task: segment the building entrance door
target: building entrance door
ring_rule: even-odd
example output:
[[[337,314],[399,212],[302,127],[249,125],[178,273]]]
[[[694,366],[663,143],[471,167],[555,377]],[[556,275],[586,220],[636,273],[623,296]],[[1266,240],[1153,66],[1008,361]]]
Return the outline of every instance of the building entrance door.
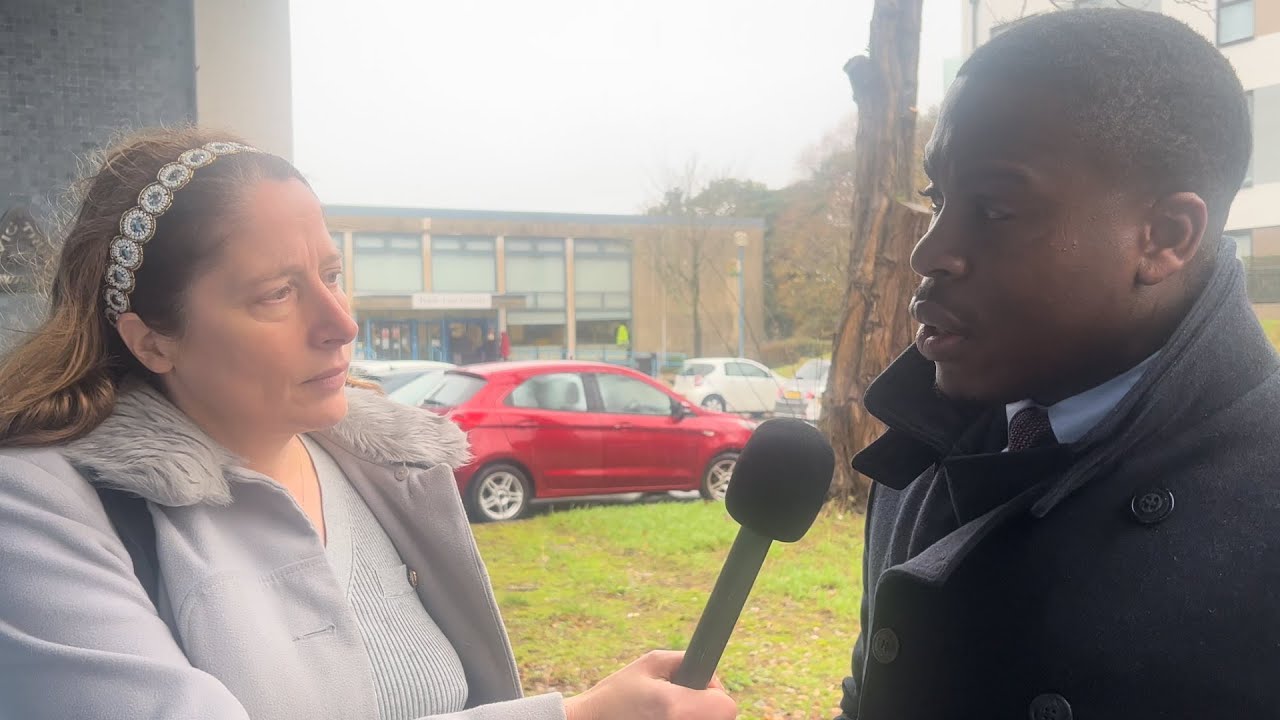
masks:
[[[370,319],[365,322],[363,337],[364,341],[362,354],[366,359],[381,360],[409,360],[418,358],[418,336],[416,323],[411,321]]]
[[[458,365],[464,365],[499,360],[499,348],[497,340],[497,324],[491,320],[483,319],[446,319],[441,322],[441,335],[445,360]]]

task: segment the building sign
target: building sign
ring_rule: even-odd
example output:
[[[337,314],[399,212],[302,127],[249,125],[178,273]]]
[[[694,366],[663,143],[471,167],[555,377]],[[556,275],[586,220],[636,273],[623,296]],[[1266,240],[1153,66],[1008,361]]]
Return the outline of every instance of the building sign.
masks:
[[[11,208],[0,217],[0,288],[21,292],[29,291],[33,283],[33,277],[40,262],[43,238],[35,222],[25,207],[18,206]]]
[[[414,293],[411,298],[411,308],[419,310],[488,310],[493,309],[493,295],[485,293]]]

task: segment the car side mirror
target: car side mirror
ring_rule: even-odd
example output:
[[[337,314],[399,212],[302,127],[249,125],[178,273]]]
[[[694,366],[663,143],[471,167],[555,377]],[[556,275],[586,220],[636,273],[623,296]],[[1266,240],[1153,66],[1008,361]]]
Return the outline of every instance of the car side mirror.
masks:
[[[679,421],[691,415],[692,415],[682,402],[672,399],[671,402],[671,415],[675,420]]]

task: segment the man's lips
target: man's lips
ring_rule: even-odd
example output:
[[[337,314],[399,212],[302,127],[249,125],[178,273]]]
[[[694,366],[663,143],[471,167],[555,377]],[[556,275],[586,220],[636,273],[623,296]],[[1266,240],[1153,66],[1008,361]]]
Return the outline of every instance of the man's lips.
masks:
[[[921,300],[911,303],[910,311],[914,319],[921,325],[932,330],[932,335],[949,335],[968,336],[968,331],[964,324],[949,310],[936,302],[927,300]]]
[[[954,360],[967,342],[968,329],[951,311],[935,302],[925,300],[913,302],[910,309],[913,317],[921,324],[916,340],[917,349],[927,359],[936,363]]]

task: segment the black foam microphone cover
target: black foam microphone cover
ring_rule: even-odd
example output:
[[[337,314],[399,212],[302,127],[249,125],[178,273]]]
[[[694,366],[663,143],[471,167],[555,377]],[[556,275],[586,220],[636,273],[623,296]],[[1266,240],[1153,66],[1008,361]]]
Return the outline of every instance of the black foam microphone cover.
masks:
[[[773,540],[788,542],[799,540],[806,533],[824,504],[834,473],[834,453],[830,444],[819,430],[806,422],[789,418],[780,418],[767,421],[758,426],[744,448],[735,466],[725,498],[726,510],[739,524]]]

